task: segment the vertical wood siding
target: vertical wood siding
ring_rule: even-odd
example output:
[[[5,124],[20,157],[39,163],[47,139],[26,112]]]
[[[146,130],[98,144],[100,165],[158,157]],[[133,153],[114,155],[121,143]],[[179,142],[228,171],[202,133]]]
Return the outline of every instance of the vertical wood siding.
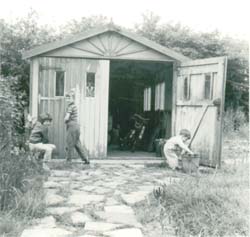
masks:
[[[62,58],[52,58],[44,57],[39,59],[40,68],[39,79],[39,92],[40,96],[39,113],[46,112],[52,113],[53,121],[50,131],[50,139],[57,147],[59,157],[62,158],[65,156],[65,146],[66,130],[64,122],[64,118],[66,110],[65,96],[55,97],[55,74],[56,70],[61,70],[65,71],[65,93],[73,88],[76,90],[76,103],[79,115],[79,122],[81,130],[81,140],[86,146],[91,157],[106,157],[107,135],[108,101],[109,71],[109,60],[103,60],[72,59]],[[86,97],[86,72],[95,72],[95,97]]]

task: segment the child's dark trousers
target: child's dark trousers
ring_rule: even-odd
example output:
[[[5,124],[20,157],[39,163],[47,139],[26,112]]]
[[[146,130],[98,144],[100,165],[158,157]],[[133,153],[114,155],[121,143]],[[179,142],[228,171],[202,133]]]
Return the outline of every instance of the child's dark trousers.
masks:
[[[67,145],[66,152],[66,159],[71,162],[74,149],[76,149],[76,150],[80,157],[83,161],[88,162],[88,153],[86,148],[80,141],[80,127],[78,123],[73,121],[71,121],[67,123],[67,130],[66,141]]]

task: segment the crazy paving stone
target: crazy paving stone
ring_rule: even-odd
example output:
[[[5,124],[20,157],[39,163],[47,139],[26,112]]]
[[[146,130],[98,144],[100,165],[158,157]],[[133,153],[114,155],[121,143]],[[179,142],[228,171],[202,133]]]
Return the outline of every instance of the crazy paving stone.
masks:
[[[129,205],[134,205],[139,202],[144,201],[147,197],[149,195],[150,191],[136,191],[138,192],[133,192],[129,194],[122,194],[121,197],[124,202]]]
[[[93,186],[87,185],[85,186],[84,184],[81,188],[81,190],[88,191],[89,192],[94,190],[96,188]]]
[[[111,197],[112,198],[108,198],[106,201],[105,205],[111,205],[109,206],[113,205],[116,205],[120,203],[115,199]]]
[[[105,232],[104,235],[106,235],[110,237],[143,237],[143,235],[140,229],[136,228],[125,228],[127,229],[123,229],[111,231]]]
[[[44,183],[43,186],[44,188],[51,189],[59,188],[63,186],[62,184],[58,182],[48,181]]]
[[[90,194],[92,195],[84,194],[86,195],[78,194],[74,194],[70,196],[69,199],[68,203],[71,204],[82,207],[83,205],[87,205],[87,204],[100,202],[104,200],[105,196],[103,195],[98,195]]]
[[[115,188],[120,184],[117,182],[105,182],[107,183],[103,184],[104,187]]]
[[[83,187],[84,184],[80,182],[73,181],[71,184],[71,188],[74,189],[81,189],[79,188]]]
[[[153,191],[155,187],[152,185],[145,185],[137,187],[139,188],[139,190],[151,192],[153,192]]]
[[[37,219],[33,220],[33,225],[36,226],[50,228],[55,228],[56,226],[56,221],[54,217],[52,216],[48,216],[46,217],[45,217],[41,219]]]
[[[95,235],[90,235],[86,234],[87,235],[75,236],[78,237],[99,237]]]
[[[91,221],[91,220],[86,214],[79,212],[75,212],[71,214],[71,217],[70,217],[73,224],[78,225],[85,224],[87,222]]]
[[[133,210],[131,207],[124,205],[119,205],[115,206],[105,206],[104,209],[104,213],[102,213],[102,218],[111,223],[117,223],[129,225],[137,227],[141,227],[141,225],[137,220]]]
[[[64,198],[59,195],[56,194],[46,193],[45,200],[46,205],[49,206],[54,205],[58,205],[62,203],[63,201],[64,203]]]
[[[46,210],[49,214],[54,215],[62,215],[66,213],[70,213],[78,210],[80,208],[78,207],[49,207],[51,208],[47,208]]]
[[[105,212],[115,213],[119,213],[132,214],[134,213],[133,209],[131,207],[124,205],[114,205],[112,206],[105,206],[104,209]]]
[[[52,170],[51,175],[53,177],[69,177],[70,173],[70,171],[58,170]]]
[[[109,193],[111,190],[107,188],[99,187],[94,190],[92,191],[96,194],[102,194]]]
[[[89,231],[98,232],[102,232],[106,231],[113,230],[122,226],[123,225],[109,223],[101,222],[86,222],[84,229],[84,230]]]
[[[43,227],[41,228],[32,228],[24,230],[21,236],[22,237],[65,237],[73,233],[61,228],[47,228]]]

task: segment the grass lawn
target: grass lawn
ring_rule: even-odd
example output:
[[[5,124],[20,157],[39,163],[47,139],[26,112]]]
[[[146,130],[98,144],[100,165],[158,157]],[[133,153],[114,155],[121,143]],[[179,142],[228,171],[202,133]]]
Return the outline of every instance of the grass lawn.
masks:
[[[13,209],[0,212],[0,237],[15,237],[19,236],[22,231],[34,218],[38,218],[43,217],[45,209],[45,194],[43,188],[43,181],[45,176],[41,175],[39,176],[35,176],[28,180],[27,181],[27,190],[24,194],[17,191],[16,198],[15,197],[16,203]]]
[[[218,170],[213,170],[208,173],[204,173],[197,177],[189,176],[185,177],[182,181],[176,184],[168,186],[162,186],[159,191],[150,197],[150,202],[142,204],[137,210],[138,216],[146,228],[144,232],[146,237],[181,236],[249,236],[249,172],[248,149],[248,141],[245,139],[236,139],[233,135],[234,140],[230,139],[226,139],[223,154],[223,160],[222,168]],[[237,159],[237,162],[227,162],[229,159]]]

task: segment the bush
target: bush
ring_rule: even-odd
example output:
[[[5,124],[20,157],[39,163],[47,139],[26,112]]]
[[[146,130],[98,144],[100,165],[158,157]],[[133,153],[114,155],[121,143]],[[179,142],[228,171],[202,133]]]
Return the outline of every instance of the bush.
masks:
[[[224,121],[224,125],[223,130],[226,136],[227,135],[232,135],[232,133],[239,135],[245,138],[248,138],[248,124],[247,119],[245,114],[241,108],[239,108],[236,110],[230,108],[225,112]]]
[[[18,205],[17,197],[19,197],[23,194],[27,192],[29,185],[30,187],[31,180],[35,179],[37,175],[41,174],[42,170],[41,167],[34,158],[30,156],[28,152],[24,150],[20,150],[19,148],[15,146],[15,138],[13,128],[13,108],[14,104],[8,99],[3,99],[3,97],[0,101],[0,126],[1,134],[0,138],[1,142],[0,149],[0,210],[3,211],[7,210],[16,209]]]
[[[29,219],[43,216],[45,208],[43,185],[43,178],[44,180],[42,165],[38,163],[36,159],[30,155],[28,151],[22,148],[20,150],[20,142],[21,140],[23,145],[25,141],[25,136],[18,136],[16,132],[16,125],[15,127],[16,117],[15,104],[11,98],[12,97],[5,98],[0,96],[0,131],[1,129],[0,138],[0,236],[18,236]]]

